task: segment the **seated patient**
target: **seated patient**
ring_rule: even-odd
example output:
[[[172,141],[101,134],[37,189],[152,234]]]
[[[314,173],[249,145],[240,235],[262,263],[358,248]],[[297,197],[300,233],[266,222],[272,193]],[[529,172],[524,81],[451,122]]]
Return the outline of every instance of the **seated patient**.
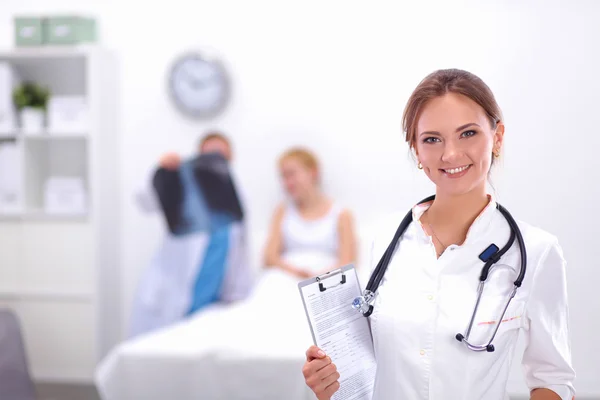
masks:
[[[310,151],[302,148],[293,148],[282,155],[279,160],[279,170],[288,199],[275,210],[264,255],[265,267],[280,269],[299,279],[316,276],[356,261],[356,241],[351,212],[324,194],[320,187],[320,172],[317,159]]]
[[[168,231],[162,245],[149,267],[144,273],[135,298],[130,335],[137,335],[161,328],[194,313],[215,302],[240,300],[248,295],[252,287],[251,275],[246,254],[243,210],[229,168],[231,148],[226,138],[220,134],[211,133],[201,141],[199,154],[185,160],[173,153],[163,156],[151,179],[151,191],[138,195],[145,209],[161,209]]]

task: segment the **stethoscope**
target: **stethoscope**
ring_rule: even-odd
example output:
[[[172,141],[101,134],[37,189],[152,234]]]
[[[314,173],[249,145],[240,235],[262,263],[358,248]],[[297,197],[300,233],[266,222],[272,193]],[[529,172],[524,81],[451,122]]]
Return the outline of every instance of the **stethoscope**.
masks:
[[[464,343],[470,350],[493,352],[494,348],[492,343],[512,299],[521,285],[526,271],[526,249],[521,232],[511,214],[500,204],[496,203],[497,209],[502,213],[509,225],[511,231],[509,239],[505,246],[500,250],[494,243],[490,245],[479,255],[479,259],[484,263],[479,280],[476,303],[465,335],[458,333],[455,337],[458,341]],[[486,345],[477,345],[469,342],[469,337],[478,308],[484,287],[492,265],[498,261],[514,243],[516,237],[520,250],[520,258],[521,264],[520,271],[501,316],[491,337]],[[410,210],[401,222],[394,236],[372,274],[362,295],[354,299],[352,306],[359,311],[366,317],[370,316],[374,309],[373,303],[377,290],[395,251],[399,240],[412,221],[412,210]],[[423,200],[417,204],[429,202],[435,199],[435,194]]]

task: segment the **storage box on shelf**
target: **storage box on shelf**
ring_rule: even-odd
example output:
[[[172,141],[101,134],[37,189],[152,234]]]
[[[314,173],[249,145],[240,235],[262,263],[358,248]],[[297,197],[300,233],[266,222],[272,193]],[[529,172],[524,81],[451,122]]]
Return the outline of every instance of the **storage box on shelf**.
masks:
[[[15,35],[15,44],[18,46],[38,46],[44,44],[43,18],[39,17],[24,17],[17,17],[14,19]]]
[[[97,25],[94,18],[76,15],[44,15],[42,16],[18,16],[14,17],[15,46],[22,47],[48,45],[73,45],[85,43],[94,43],[97,39]]]
[[[86,198],[89,190],[88,179],[88,144],[85,136],[58,139],[49,135],[42,138],[27,137],[25,141],[26,201],[26,209],[38,213],[45,213],[52,216],[59,215],[66,217],[71,216],[81,216],[87,213],[87,203]],[[58,193],[64,192],[64,182],[62,187],[55,182],[77,181],[77,194],[71,193],[71,197],[78,196],[77,202],[66,199],[67,195],[58,196]],[[63,198],[62,206],[58,206],[57,200]],[[72,208],[68,207],[69,202],[73,203]]]
[[[82,43],[90,43],[96,41],[96,28],[95,19],[77,16],[53,16],[46,18],[43,25],[44,38],[46,43],[52,45],[68,45]]]
[[[61,96],[55,95],[50,98],[47,113],[47,125],[49,133],[60,134],[69,134],[85,132],[89,125],[89,110],[84,96]]]

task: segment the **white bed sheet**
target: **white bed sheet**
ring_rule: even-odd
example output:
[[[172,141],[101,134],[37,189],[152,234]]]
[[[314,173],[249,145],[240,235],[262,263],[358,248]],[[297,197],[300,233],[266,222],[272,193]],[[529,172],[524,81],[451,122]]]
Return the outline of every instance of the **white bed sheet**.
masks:
[[[298,280],[278,270],[267,270],[261,275],[251,296],[244,301],[230,305],[213,305],[190,318],[165,329],[124,342],[113,350],[98,367],[96,373],[96,384],[103,400],[183,400],[216,399],[306,400],[316,398],[306,386],[301,372],[306,350],[313,342],[297,285]]]

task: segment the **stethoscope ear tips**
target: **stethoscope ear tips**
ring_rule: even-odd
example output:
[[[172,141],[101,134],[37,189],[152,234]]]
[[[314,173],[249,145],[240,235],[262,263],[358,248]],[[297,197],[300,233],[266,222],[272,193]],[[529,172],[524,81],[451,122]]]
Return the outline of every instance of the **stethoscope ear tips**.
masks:
[[[486,351],[489,352],[494,352],[495,349],[493,345],[491,344],[490,344],[486,346]]]
[[[460,333],[459,333],[454,337],[460,342],[462,342],[464,338],[464,336]]]

